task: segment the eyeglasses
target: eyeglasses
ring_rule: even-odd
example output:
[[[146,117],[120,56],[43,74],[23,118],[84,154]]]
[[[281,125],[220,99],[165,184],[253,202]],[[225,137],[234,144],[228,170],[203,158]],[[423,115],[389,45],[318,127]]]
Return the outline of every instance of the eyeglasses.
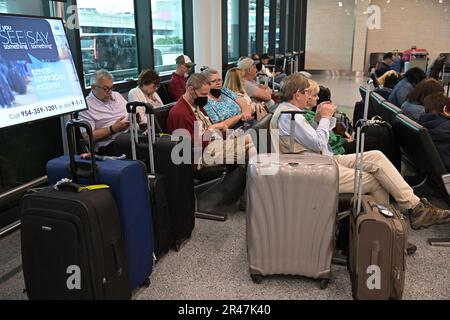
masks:
[[[218,79],[210,81],[210,84],[222,83],[223,80],[221,79]]]
[[[301,89],[303,90],[298,89],[297,92],[302,94],[305,95],[311,96],[311,90],[309,89]]]
[[[101,87],[96,85],[92,85],[92,88],[97,88],[101,89],[106,92],[110,92],[114,90],[115,88],[115,86],[109,87],[105,87],[107,86]]]

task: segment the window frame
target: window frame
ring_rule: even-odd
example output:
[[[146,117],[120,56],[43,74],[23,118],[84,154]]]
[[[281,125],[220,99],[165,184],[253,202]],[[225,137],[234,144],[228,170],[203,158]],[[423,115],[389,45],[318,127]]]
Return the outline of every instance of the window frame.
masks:
[[[277,23],[276,25],[277,19],[277,11],[276,9],[278,0],[270,0],[270,4],[269,8],[270,12],[269,25],[269,43],[268,52],[272,54],[276,54],[276,35]],[[280,28],[281,26],[281,10],[280,12]],[[279,1],[282,2],[282,0]],[[276,14],[271,14],[274,13]]]
[[[135,15],[140,17],[140,21],[144,20],[150,27],[150,32],[141,25],[142,30],[138,34],[140,39],[151,38],[143,41],[143,44],[147,40],[147,45],[143,49],[141,53],[140,49],[138,44],[138,51],[140,56],[147,57],[151,61],[142,61],[138,71],[149,68],[155,70],[154,40],[153,33],[153,26],[152,15],[151,0],[146,1],[139,0],[135,0]],[[189,56],[195,62],[194,42],[193,9],[193,0],[182,0],[182,10],[181,8],[183,25],[183,53]],[[161,81],[167,81],[171,78],[171,74],[166,74],[161,76]],[[148,7],[143,5],[140,7],[144,3],[148,5]]]
[[[153,32],[153,23],[151,15],[151,0],[144,1],[140,0],[134,0],[134,10],[137,50],[138,74],[145,69],[154,69],[155,65],[153,47],[154,49]],[[183,43],[184,53],[195,60],[194,49],[194,40],[193,35],[194,31],[193,20],[193,0],[182,0],[183,28]],[[72,30],[67,30],[67,36],[82,87],[86,96],[90,91],[90,87],[85,87],[85,79],[83,73],[83,66],[81,48],[80,30],[76,28]],[[132,80],[115,82],[116,90],[121,93],[129,91],[136,86],[137,80]],[[73,5],[77,6],[77,0],[67,0],[64,4],[64,10],[67,12],[68,7]],[[161,81],[165,82],[169,80],[172,75],[165,75],[161,77]],[[49,9],[49,6],[44,7]]]
[[[228,0],[222,0],[221,4],[222,8],[222,65],[225,66],[235,63],[239,58],[242,54],[241,45],[242,47],[241,38],[242,32],[241,23],[244,21],[241,16],[241,9],[242,3],[239,3],[239,14],[238,19],[239,23],[238,56],[236,57],[228,57],[228,43],[229,39],[228,34],[228,26],[229,28],[228,21]],[[245,31],[248,32],[248,30]]]
[[[85,78],[83,72],[83,67],[81,47],[81,43],[80,32],[79,28],[70,29],[66,28],[66,33],[68,41],[77,71],[78,76],[84,93],[86,93]],[[70,6],[77,6],[77,0],[67,0],[64,4],[64,11],[67,15],[67,11]],[[76,13],[78,16],[78,8]]]
[[[257,13],[256,20],[256,52],[260,54],[264,54],[263,50],[264,38],[264,0],[256,0],[257,7],[256,8],[256,15]],[[254,52],[249,53],[253,55]]]
[[[268,52],[262,52],[264,47],[264,0],[256,0],[257,4],[257,20],[256,31],[257,52],[261,54],[267,53],[272,56],[276,54],[283,54],[294,51],[304,51],[306,44],[306,28],[307,0],[280,0],[280,6],[279,25],[280,29],[279,38],[279,50],[276,49],[277,9],[276,11],[277,0],[270,0],[270,6],[269,45]],[[240,56],[249,56],[249,0],[245,0],[240,2],[239,13],[239,48]],[[231,65],[235,64],[235,59],[228,59],[228,5],[227,0],[222,0],[222,62],[225,70]],[[301,55],[299,67],[304,68],[305,55]]]

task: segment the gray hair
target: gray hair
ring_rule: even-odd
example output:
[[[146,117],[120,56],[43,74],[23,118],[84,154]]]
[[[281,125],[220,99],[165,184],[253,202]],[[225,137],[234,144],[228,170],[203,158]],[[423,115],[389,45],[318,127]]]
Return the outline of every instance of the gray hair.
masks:
[[[105,78],[114,81],[114,77],[112,73],[104,69],[100,69],[93,74],[90,79],[90,84],[96,84],[100,79]]]
[[[201,70],[201,74],[202,74],[209,80],[212,75],[215,75],[220,73],[216,70],[209,67],[203,67]]]
[[[200,73],[201,74],[193,74],[187,81],[186,88],[187,90],[190,86],[191,87],[195,90],[199,90],[200,89],[205,85],[209,86],[210,84],[208,78],[204,75]]]

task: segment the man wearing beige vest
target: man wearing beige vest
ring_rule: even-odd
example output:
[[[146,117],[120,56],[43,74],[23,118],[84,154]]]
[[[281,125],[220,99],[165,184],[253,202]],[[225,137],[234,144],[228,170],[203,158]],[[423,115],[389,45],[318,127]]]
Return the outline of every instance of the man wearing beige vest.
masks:
[[[373,196],[379,204],[388,205],[390,194],[401,208],[409,213],[412,228],[416,230],[428,227],[432,225],[445,223],[450,221],[450,210],[444,210],[433,206],[425,199],[419,199],[390,161],[380,151],[372,151],[364,153],[363,176],[363,193]],[[289,149],[291,115],[280,114],[285,111],[294,111],[307,108],[308,90],[309,84],[307,79],[299,74],[293,74],[283,80],[281,84],[281,95],[285,102],[280,105],[276,111],[271,122],[271,135],[279,134],[279,139],[272,139],[272,141],[279,141],[278,145],[273,146],[275,152],[288,153]],[[332,117],[337,108],[328,101],[318,106],[314,127],[300,114],[296,115],[295,134],[295,153],[311,152],[318,153],[332,157],[333,153],[328,143],[329,133],[336,124],[336,119]],[[356,154],[339,156],[333,156],[339,168],[339,193],[353,193],[354,185]]]

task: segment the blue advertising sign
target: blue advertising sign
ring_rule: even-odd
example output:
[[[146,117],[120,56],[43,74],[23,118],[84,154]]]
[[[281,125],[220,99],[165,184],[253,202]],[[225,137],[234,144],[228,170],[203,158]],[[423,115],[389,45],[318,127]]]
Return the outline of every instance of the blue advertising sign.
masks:
[[[55,61],[59,60],[58,51],[51,27],[48,21],[41,19],[18,19],[15,17],[8,17],[4,16],[1,20],[0,27],[0,54],[6,61],[17,61],[15,60],[29,61],[29,54],[38,59],[45,61]]]
[[[61,115],[77,111],[85,110],[87,107],[62,22],[60,19],[53,19],[0,14],[0,128]]]

